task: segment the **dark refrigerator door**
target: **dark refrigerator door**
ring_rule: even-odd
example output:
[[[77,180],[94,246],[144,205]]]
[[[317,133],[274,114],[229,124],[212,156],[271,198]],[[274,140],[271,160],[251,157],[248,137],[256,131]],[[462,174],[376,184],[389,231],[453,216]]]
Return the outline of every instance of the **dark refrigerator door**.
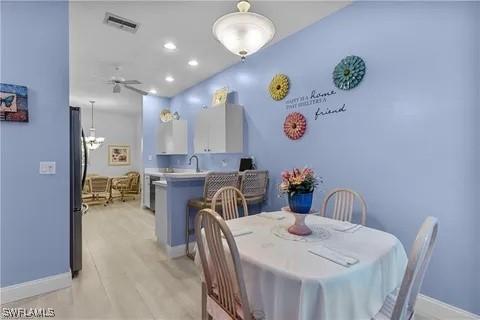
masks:
[[[81,131],[82,133],[80,110],[79,108],[71,107],[70,110],[70,265],[72,273],[75,276],[82,267],[82,183],[82,146]]]

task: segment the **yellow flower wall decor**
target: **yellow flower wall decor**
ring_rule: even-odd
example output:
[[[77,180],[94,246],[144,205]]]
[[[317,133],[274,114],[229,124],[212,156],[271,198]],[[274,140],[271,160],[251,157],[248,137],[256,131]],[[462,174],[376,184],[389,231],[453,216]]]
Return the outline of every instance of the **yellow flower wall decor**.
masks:
[[[278,74],[273,77],[273,78],[270,83],[269,87],[269,91],[271,96],[274,100],[279,101],[283,99],[287,96],[289,89],[289,79],[286,75],[282,74]]]

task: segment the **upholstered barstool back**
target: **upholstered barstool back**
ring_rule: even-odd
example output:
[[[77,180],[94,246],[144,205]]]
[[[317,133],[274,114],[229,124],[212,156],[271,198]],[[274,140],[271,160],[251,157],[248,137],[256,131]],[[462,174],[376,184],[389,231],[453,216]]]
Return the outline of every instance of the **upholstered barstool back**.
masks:
[[[192,259],[195,257],[190,253],[189,245],[190,235],[194,234],[194,228],[190,222],[190,208],[193,208],[199,210],[211,207],[212,200],[214,196],[217,191],[224,187],[237,187],[239,177],[238,172],[210,172],[206,174],[205,180],[204,189],[202,198],[197,198],[191,199],[187,202],[186,213],[186,255]]]
[[[248,204],[253,204],[262,203],[265,199],[267,191],[268,179],[268,171],[264,170],[245,170],[242,176],[240,190],[245,197]]]

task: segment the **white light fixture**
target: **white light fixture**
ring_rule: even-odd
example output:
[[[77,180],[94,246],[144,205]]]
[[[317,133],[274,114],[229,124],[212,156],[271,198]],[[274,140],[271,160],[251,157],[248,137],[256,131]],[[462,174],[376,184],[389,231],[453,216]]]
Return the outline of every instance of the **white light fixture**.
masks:
[[[199,64],[197,60],[193,59],[189,61],[188,60],[188,64],[191,66],[192,66],[194,67],[199,65],[197,64]]]
[[[174,50],[176,49],[176,45],[172,42],[167,42],[164,44],[164,48],[165,48],[169,50]]]
[[[172,76],[168,76],[164,79],[168,82],[173,82],[175,80]]]
[[[89,131],[90,135],[85,138],[85,140],[88,149],[93,150],[97,149],[104,143],[105,139],[106,138],[100,137],[96,137],[93,118],[94,120],[93,110],[93,106],[95,102],[96,101],[88,101],[91,103],[92,107],[91,117],[92,117],[91,123],[91,127]]]
[[[272,21],[266,17],[256,13],[248,12],[250,5],[248,1],[243,0],[237,3],[238,12],[227,14],[217,19],[213,26],[213,33],[217,40],[221,43],[231,52],[241,57],[243,62],[246,56],[250,55],[256,52],[271,40],[275,33],[275,27]]]
[[[157,90],[152,88],[152,89],[149,90],[149,93],[154,95],[157,94]]]

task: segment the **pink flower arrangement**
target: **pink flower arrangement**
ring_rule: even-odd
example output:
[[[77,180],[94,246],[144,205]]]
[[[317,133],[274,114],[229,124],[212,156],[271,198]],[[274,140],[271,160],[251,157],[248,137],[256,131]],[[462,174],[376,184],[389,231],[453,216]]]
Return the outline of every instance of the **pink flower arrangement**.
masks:
[[[288,194],[297,193],[306,193],[313,192],[315,188],[319,183],[319,179],[316,177],[314,171],[310,168],[306,167],[302,169],[295,168],[291,171],[283,171],[281,175],[282,175],[282,181],[280,185],[280,190],[284,193],[290,193]]]

